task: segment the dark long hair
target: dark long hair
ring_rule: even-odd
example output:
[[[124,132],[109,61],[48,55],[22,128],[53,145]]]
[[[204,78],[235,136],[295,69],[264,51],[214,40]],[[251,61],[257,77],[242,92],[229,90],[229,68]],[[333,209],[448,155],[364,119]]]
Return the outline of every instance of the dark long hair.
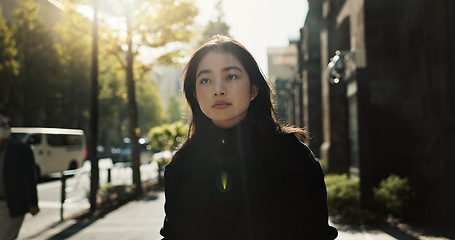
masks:
[[[298,128],[284,126],[278,123],[276,112],[273,106],[271,98],[271,90],[263,74],[254,58],[248,50],[241,44],[230,37],[216,35],[200,47],[195,52],[186,66],[183,72],[183,90],[187,101],[191,109],[192,115],[189,127],[188,137],[183,147],[194,138],[200,135],[203,130],[208,126],[211,120],[201,111],[199,104],[196,98],[196,81],[197,67],[204,56],[208,53],[215,50],[228,52],[235,56],[241,63],[245,69],[250,79],[250,85],[258,87],[258,94],[251,102],[248,109],[248,116],[252,121],[258,130],[263,134],[267,136],[278,134],[291,133],[295,133],[300,135],[307,139],[308,135],[305,130]]]

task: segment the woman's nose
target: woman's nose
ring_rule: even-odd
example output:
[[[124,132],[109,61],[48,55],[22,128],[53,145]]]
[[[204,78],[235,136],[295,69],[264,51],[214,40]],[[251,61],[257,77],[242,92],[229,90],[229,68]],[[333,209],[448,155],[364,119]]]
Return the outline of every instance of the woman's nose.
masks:
[[[218,90],[216,90],[214,94],[216,96],[222,96],[226,95],[226,92],[224,90],[220,89]]]
[[[223,81],[217,81],[216,86],[215,84],[214,95],[217,96],[222,96],[226,95],[226,91],[224,86],[222,82]]]

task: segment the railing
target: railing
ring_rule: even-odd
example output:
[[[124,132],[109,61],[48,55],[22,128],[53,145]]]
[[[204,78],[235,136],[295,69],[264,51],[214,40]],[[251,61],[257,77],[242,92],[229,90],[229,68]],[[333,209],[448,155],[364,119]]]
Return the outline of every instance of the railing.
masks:
[[[77,202],[85,199],[87,197],[83,195],[81,195],[70,198],[66,198],[67,194],[68,193],[73,192],[80,189],[77,187],[80,187],[78,183],[71,187],[67,187],[66,185],[66,181],[68,177],[82,174],[86,174],[90,173],[90,170],[77,169],[75,170],[67,170],[63,172],[62,171],[61,182],[61,199],[60,216],[60,220],[63,221],[64,204],[66,203],[68,204]]]
[[[86,174],[90,180],[90,169],[77,169],[75,170],[67,170],[62,172],[61,179],[61,199],[60,216],[60,220],[63,221],[64,205],[78,202],[87,199],[87,195],[85,194],[80,195],[69,198],[66,197],[69,193],[87,189],[83,188],[90,184],[90,181],[86,181],[84,186],[83,178]],[[116,184],[122,183],[123,185],[132,184],[132,173],[125,169],[130,169],[131,163],[129,162],[120,162],[115,164],[111,167],[104,168],[100,168],[100,183],[101,186],[109,183],[113,183],[114,179]],[[157,173],[153,171],[146,171],[150,169],[142,170],[149,165],[150,167],[151,161],[150,163],[141,165],[141,175],[142,181],[152,179]],[[76,178],[75,183],[71,187],[67,187],[67,180],[72,176]],[[113,172],[112,173],[113,168],[117,170],[115,174],[115,179],[112,178]],[[104,176],[101,173],[104,171],[106,171]],[[126,170],[119,170],[124,169]]]

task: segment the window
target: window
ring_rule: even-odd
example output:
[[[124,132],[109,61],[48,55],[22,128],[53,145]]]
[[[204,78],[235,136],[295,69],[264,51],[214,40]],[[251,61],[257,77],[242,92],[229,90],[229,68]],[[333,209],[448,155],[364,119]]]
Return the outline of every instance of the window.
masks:
[[[19,141],[22,141],[24,137],[26,134],[27,133],[11,133],[11,136],[15,139]]]
[[[42,135],[40,134],[33,134],[28,138],[27,143],[31,145],[37,145],[41,144],[42,140],[40,139],[42,139]]]
[[[79,146],[82,144],[81,137],[80,135],[76,135],[58,134],[48,134],[47,137],[48,144],[52,146]]]

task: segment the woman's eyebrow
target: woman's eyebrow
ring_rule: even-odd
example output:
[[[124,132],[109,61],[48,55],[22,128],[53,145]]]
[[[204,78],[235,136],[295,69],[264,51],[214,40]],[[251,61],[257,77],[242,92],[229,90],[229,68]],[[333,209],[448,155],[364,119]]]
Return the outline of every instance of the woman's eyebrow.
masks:
[[[198,78],[201,74],[209,73],[213,72],[210,70],[201,70],[197,75]]]
[[[239,67],[235,66],[229,66],[225,68],[224,67],[223,72],[226,72],[232,70],[236,70],[242,72],[243,72]],[[213,73],[211,72],[213,71],[206,69],[208,70],[203,70],[199,71],[199,73],[197,74],[197,78],[198,77],[203,74]]]
[[[235,66],[230,66],[223,69],[224,72],[231,70],[237,70],[241,72],[243,72],[239,67]]]

